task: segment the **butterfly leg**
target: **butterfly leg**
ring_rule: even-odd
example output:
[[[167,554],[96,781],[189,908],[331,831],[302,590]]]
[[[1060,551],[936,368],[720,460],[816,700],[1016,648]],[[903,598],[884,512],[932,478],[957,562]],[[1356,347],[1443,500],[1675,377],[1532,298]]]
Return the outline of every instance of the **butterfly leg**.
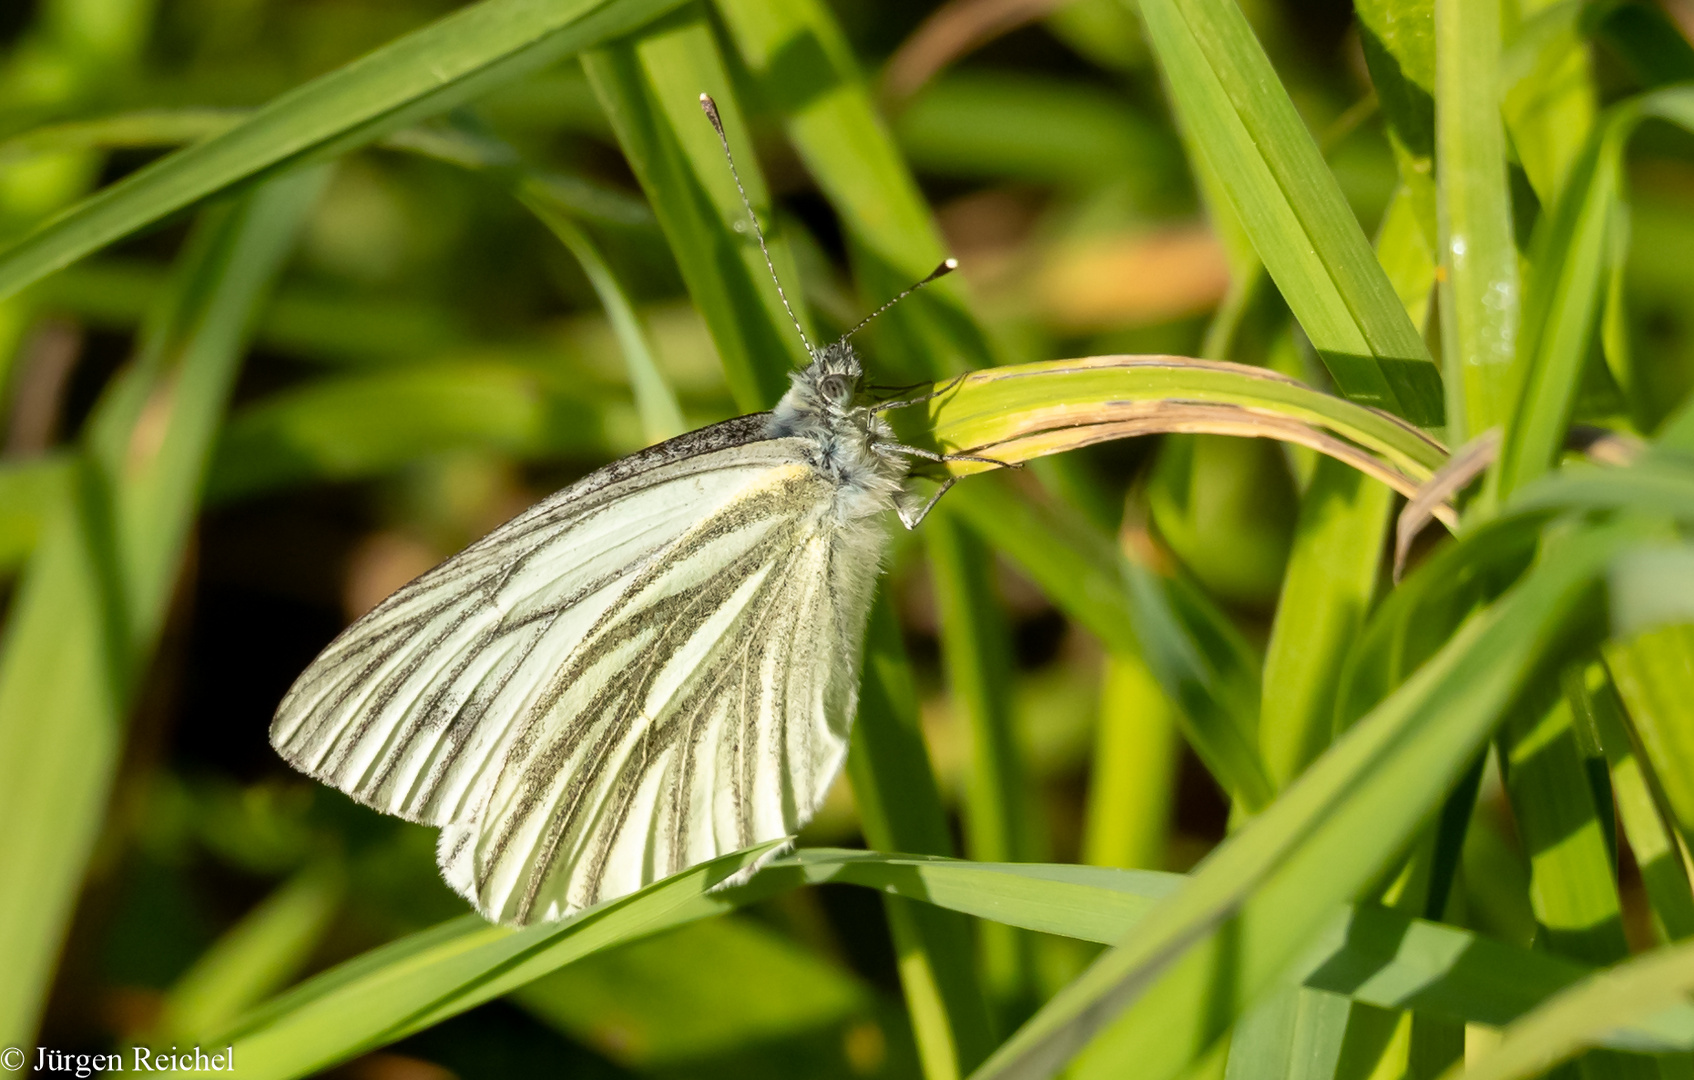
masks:
[[[909,531],[914,530],[928,515],[942,497],[957,481],[958,477],[948,477],[941,484],[936,492],[919,508],[915,510],[896,502],[896,511],[904,527]]]
[[[907,454],[937,462],[960,461],[970,461],[990,464],[1005,468],[1022,468],[1022,462],[1009,462],[999,459],[984,456],[968,454],[945,454],[893,442],[874,443],[872,449],[879,453],[890,454]]]
[[[923,395],[911,398],[881,403],[871,407],[872,412],[879,413],[922,403],[947,393],[959,385],[968,376],[969,372],[960,374],[941,387]]]
[[[1009,462],[979,455],[961,454],[942,454],[920,448],[890,442],[873,444],[873,449],[883,454],[907,454],[937,462],[958,461],[971,461],[991,464],[1006,468],[1022,468],[1022,462]],[[915,511],[897,503],[896,508],[903,525],[909,530],[915,529],[934,507],[943,495],[960,477],[948,476],[941,483],[939,488],[923,506]]]
[[[881,400],[891,400],[896,396],[916,389],[921,386],[932,385],[929,380],[907,384],[896,385],[874,384],[869,384],[864,388],[868,391],[886,392],[888,397]]]

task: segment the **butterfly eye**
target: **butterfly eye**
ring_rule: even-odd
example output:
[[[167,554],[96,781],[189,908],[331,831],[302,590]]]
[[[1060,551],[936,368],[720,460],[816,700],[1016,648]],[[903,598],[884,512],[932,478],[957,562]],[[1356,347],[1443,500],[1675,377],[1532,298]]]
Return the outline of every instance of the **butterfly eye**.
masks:
[[[845,376],[833,373],[824,376],[820,382],[819,387],[820,391],[826,400],[833,404],[845,404],[851,397],[851,385]]]

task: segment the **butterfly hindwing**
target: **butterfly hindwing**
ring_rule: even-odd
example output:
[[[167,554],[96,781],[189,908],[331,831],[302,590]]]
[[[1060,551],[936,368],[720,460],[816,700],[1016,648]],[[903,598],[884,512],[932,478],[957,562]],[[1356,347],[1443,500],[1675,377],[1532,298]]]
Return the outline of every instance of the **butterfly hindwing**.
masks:
[[[547,500],[400,591],[343,633],[295,683],[273,723],[272,743],[294,765],[381,810],[444,827],[440,855],[448,880],[491,918],[521,922],[550,917],[623,893],[722,853],[790,834],[808,817],[840,764],[856,686],[857,654],[880,544],[842,546],[829,513],[832,492],[792,439],[764,439],[761,417],[747,417],[693,433],[613,465]]]
[[[728,539],[698,549],[695,569],[661,560],[627,595],[627,605],[609,614],[559,675],[560,699],[537,712],[538,722],[508,757],[481,819],[443,834],[442,863],[449,880],[491,917],[520,922],[552,917],[618,895],[723,853],[793,834],[810,815],[841,763],[856,684],[858,642],[836,634],[839,614],[862,631],[863,616],[838,611],[830,579],[837,546],[817,511],[816,479],[799,470],[777,482],[788,494],[750,493],[750,499],[787,501],[791,509],[770,515],[767,526],[734,531],[736,551],[722,550]],[[600,663],[613,666],[622,676],[606,680],[591,674]]]

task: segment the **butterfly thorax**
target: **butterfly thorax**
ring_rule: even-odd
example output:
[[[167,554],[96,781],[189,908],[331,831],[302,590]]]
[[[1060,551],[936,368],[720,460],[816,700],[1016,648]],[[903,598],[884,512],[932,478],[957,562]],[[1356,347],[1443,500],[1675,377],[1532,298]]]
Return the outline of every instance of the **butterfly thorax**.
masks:
[[[892,444],[892,430],[871,407],[858,403],[863,369],[850,344],[841,342],[813,351],[811,364],[791,375],[791,386],[773,409],[766,434],[773,438],[795,437],[812,444],[811,461],[837,488],[836,512],[843,521],[859,520],[892,508],[907,468],[903,458],[876,450],[877,444]]]

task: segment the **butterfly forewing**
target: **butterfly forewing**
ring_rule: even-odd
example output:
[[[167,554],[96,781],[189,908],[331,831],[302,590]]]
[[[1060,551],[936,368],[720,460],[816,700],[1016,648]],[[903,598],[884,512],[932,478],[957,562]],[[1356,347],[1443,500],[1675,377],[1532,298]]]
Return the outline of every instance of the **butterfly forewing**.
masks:
[[[272,742],[296,766],[381,810],[445,827],[439,855],[448,880],[491,918],[519,922],[550,918],[626,892],[717,855],[790,834],[809,816],[840,763],[853,704],[859,643],[880,543],[840,545],[840,527],[830,520],[833,490],[808,464],[796,439],[759,439],[763,421],[751,416],[693,433],[625,460],[554,496],[411,584],[347,630],[295,683],[273,723]]]

